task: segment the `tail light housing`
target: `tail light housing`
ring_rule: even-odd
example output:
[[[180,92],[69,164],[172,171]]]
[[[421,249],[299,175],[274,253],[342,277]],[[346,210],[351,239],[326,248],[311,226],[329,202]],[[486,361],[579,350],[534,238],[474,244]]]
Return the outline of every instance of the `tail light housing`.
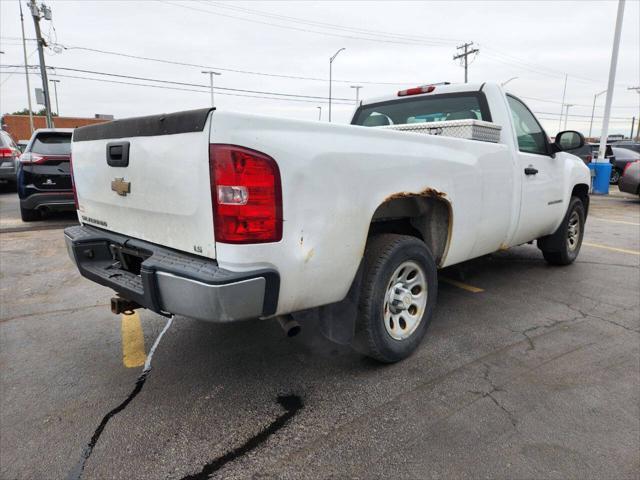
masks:
[[[48,159],[48,157],[39,154],[28,152],[23,154],[20,158],[20,162],[26,164],[41,164],[45,163]]]
[[[626,171],[632,164],[640,162],[640,160],[635,160],[637,161],[629,162],[625,165],[623,169],[623,174],[621,175],[625,176],[623,175],[627,172]]]
[[[276,242],[282,239],[282,199],[280,175],[278,166],[274,159],[260,152],[234,145],[210,144],[210,176],[215,238],[217,242],[237,244]]]
[[[79,211],[79,205],[77,193],[75,185],[73,170],[73,168],[72,155],[69,155],[69,163],[71,182],[74,201],[75,209]]]
[[[10,148],[0,148],[0,158],[9,158],[13,157],[14,153],[14,151]]]

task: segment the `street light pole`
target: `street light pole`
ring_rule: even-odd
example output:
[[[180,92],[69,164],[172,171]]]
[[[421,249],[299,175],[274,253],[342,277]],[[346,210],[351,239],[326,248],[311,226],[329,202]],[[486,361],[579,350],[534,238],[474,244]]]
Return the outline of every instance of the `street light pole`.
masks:
[[[208,74],[210,79],[210,95],[211,107],[215,109],[214,98],[214,84],[213,79],[214,75],[222,75],[220,74],[222,73],[214,71],[208,70],[207,71],[203,71],[200,73],[207,74]]]
[[[592,109],[589,132],[589,138],[591,138],[592,132],[592,128],[594,116],[596,101],[597,97],[607,92],[607,89],[603,91],[598,93],[594,95],[594,99]]]
[[[330,57],[329,80],[329,110],[328,117],[330,123],[332,119],[332,64],[335,59],[341,51],[347,49],[343,47],[338,50],[332,57]]]
[[[322,109],[322,107],[320,106],[315,107],[318,109],[318,120],[321,121]]]
[[[359,90],[364,87],[357,85],[353,85],[349,87],[356,90],[356,107],[359,103]]]
[[[61,80],[53,79],[50,81],[52,82],[54,86],[54,90],[56,106],[56,113],[58,117],[60,116],[58,99],[57,90],[57,84],[61,82],[59,81]]]
[[[560,116],[558,129],[560,129],[562,125],[562,119],[565,102],[566,94],[567,82],[568,76],[569,75],[565,74],[565,78],[564,85],[562,100],[561,105],[561,114]]]
[[[573,104],[565,104],[566,110],[564,122],[564,128],[562,129],[566,130],[567,126],[567,123],[569,108],[575,105]]]
[[[502,88],[503,87],[509,83],[510,82],[519,78],[520,77],[516,77],[518,76],[510,78],[504,82],[501,83]]]

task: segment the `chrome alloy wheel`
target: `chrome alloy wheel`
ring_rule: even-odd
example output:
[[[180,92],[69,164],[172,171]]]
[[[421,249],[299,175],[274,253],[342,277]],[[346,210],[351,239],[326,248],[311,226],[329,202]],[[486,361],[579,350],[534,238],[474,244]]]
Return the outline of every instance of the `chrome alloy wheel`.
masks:
[[[386,330],[391,337],[396,340],[404,340],[411,336],[421,322],[427,302],[428,290],[426,276],[421,266],[413,261],[406,261],[397,268],[391,277],[385,296],[383,307],[383,316]]]
[[[574,251],[578,247],[580,239],[580,218],[578,212],[574,210],[571,214],[569,218],[567,232],[567,246],[569,251]]]

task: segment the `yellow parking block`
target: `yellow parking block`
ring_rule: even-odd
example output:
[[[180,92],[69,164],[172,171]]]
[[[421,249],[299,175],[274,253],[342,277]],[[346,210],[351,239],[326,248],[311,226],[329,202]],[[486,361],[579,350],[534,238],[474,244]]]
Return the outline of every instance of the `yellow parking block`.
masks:
[[[146,357],[143,330],[138,312],[135,312],[130,315],[122,314],[121,319],[122,344],[123,360],[125,367],[130,368],[140,367],[146,362]]]

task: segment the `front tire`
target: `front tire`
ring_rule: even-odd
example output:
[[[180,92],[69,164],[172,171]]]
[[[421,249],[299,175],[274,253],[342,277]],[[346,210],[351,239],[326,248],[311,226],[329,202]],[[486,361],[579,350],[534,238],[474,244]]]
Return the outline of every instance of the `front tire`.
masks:
[[[394,234],[382,234],[371,238],[368,243],[364,258],[362,283],[354,346],[360,352],[381,362],[388,363],[397,362],[409,356],[416,350],[425,334],[433,315],[437,297],[437,269],[434,259],[423,241],[413,237]]]
[[[542,250],[543,256],[548,263],[554,265],[568,265],[574,262],[578,255],[580,250],[584,233],[584,227],[586,218],[583,202],[577,197],[572,197],[566,214],[561,224],[556,232],[552,236],[551,242],[544,242],[538,239],[538,247]]]

